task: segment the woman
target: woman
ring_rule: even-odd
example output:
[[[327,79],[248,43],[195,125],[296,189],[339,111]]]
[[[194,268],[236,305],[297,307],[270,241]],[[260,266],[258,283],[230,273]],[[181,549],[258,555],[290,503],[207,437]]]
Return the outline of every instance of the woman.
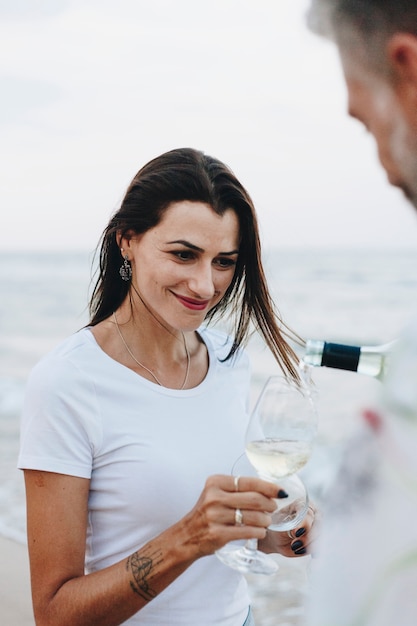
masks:
[[[243,346],[253,321],[285,373],[296,378],[295,356],[278,327],[262,269],[256,217],[252,201],[230,170],[217,160],[192,149],[170,151],[147,164],[135,176],[120,207],[103,233],[99,277],[90,302],[91,324],[62,343],[34,369],[29,382],[24,413],[19,464],[25,473],[33,603],[37,625],[81,626],[126,624],[239,626],[250,623],[248,596],[244,577],[222,564],[213,553],[229,541],[257,537],[265,551],[279,551],[287,556],[307,551],[311,512],[294,540],[286,534],[267,532],[278,491],[275,485],[252,477],[242,477],[236,485],[230,473],[233,462],[242,453],[249,386],[249,365]],[[234,322],[232,338],[201,325],[230,313]]]

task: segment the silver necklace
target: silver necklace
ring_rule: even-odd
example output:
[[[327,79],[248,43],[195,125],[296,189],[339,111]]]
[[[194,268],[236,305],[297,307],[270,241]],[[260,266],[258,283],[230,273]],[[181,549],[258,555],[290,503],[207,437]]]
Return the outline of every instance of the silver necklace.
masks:
[[[116,327],[119,335],[127,351],[131,357],[138,365],[149,373],[160,386],[164,386],[155,374],[147,367],[143,364],[135,357],[130,349],[127,344],[123,336],[116,317],[116,313],[114,310],[113,315]],[[183,383],[179,390],[183,390],[187,382],[189,373],[190,365],[190,355],[184,333],[181,331],[182,336],[187,359],[186,371]]]

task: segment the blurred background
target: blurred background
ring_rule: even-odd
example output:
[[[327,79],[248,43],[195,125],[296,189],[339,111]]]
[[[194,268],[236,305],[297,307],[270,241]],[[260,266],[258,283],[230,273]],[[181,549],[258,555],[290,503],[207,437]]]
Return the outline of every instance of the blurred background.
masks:
[[[309,33],[304,23],[308,0],[212,0],[208,2],[185,0],[0,0],[0,117],[2,128],[0,186],[1,215],[0,248],[20,254],[24,249],[92,250],[112,210],[117,206],[130,179],[143,164],[160,153],[176,147],[191,146],[208,152],[229,164],[252,195],[259,212],[265,245],[283,246],[369,246],[400,247],[417,244],[417,230],[412,213],[398,191],[390,188],[377,162],[372,138],[345,113],[345,91],[334,46]]]
[[[346,95],[334,46],[310,34],[305,25],[306,0],[212,0],[208,3],[181,0],[0,0],[0,123],[2,127],[0,182],[1,223],[0,237],[0,536],[25,542],[25,515],[22,477],[15,468],[18,444],[19,418],[27,375],[38,359],[62,339],[86,323],[94,250],[102,231],[136,171],[152,157],[175,147],[192,146],[214,155],[230,165],[254,199],[259,215],[266,269],[275,298],[284,320],[303,337],[370,345],[388,342],[397,336],[415,310],[417,288],[417,217],[398,191],[390,187],[377,161],[373,139],[346,114]],[[316,456],[309,468],[312,489],[332,479],[342,443],[351,430],[360,411],[378,394],[378,382],[355,374],[321,370],[314,373],[320,394],[320,429]],[[276,577],[251,577],[257,626],[300,626],[303,622],[303,593],[308,580],[308,559],[283,561]],[[253,396],[276,367],[256,340],[250,346],[254,367]]]

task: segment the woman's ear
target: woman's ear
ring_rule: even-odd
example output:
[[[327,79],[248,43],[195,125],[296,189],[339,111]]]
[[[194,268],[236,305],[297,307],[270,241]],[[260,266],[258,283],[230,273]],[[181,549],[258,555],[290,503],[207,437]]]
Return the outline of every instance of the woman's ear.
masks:
[[[127,254],[129,258],[129,252],[131,245],[132,238],[134,233],[132,231],[128,231],[123,234],[119,230],[116,235],[116,241],[119,248],[123,257]]]

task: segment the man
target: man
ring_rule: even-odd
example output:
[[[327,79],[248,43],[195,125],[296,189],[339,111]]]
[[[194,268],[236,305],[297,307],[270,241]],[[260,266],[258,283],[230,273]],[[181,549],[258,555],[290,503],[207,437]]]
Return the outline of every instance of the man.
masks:
[[[313,567],[313,584],[308,626],[417,626],[417,321],[405,333],[391,369],[379,407],[366,412],[362,431],[357,433],[347,447],[339,477],[326,502],[317,560]],[[380,161],[391,183],[401,188],[417,209],[417,0],[311,0],[309,23],[312,30],[333,40],[337,46],[347,87],[349,113],[361,122],[375,138]]]

